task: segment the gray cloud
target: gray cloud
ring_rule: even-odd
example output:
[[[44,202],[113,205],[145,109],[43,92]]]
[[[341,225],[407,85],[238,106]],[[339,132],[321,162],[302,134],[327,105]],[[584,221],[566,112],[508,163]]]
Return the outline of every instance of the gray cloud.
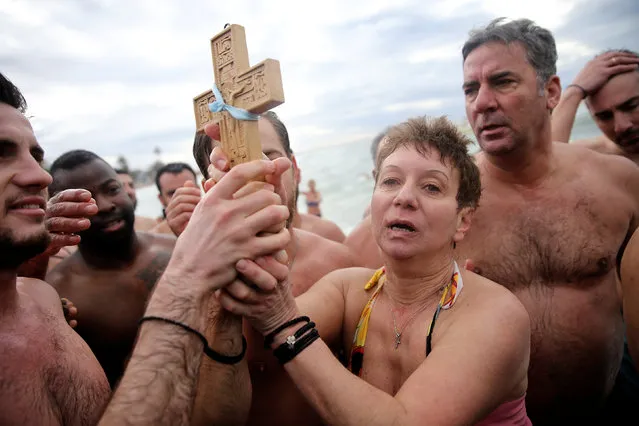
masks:
[[[310,5],[303,2],[238,0],[229,4],[207,2],[92,0],[70,0],[53,2],[18,0],[0,0],[0,69],[25,92],[37,134],[50,159],[67,150],[83,146],[111,159],[124,153],[134,166],[143,166],[154,160],[153,147],[160,146],[166,160],[191,160],[190,145],[194,133],[191,98],[210,86],[213,76],[208,41],[227,21],[245,25],[252,64],[270,56],[280,60],[287,102],[276,109],[289,128],[295,151],[369,138],[385,126],[418,114],[445,114],[455,120],[464,120],[460,48],[469,30],[503,14],[514,18],[526,15],[553,30],[560,50],[560,76],[566,85],[591,56],[609,47],[625,47],[639,51],[639,6],[635,0],[538,0],[531,6],[504,4],[496,0],[455,0],[427,2],[416,0],[339,2],[335,0]]]

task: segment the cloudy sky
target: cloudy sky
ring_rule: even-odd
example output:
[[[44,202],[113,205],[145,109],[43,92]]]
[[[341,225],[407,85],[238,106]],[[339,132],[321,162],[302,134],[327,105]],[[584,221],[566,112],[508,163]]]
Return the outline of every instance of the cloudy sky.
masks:
[[[209,39],[223,28],[225,22],[245,25],[251,65],[268,57],[280,60],[286,103],[275,109],[289,128],[294,150],[301,151],[331,145],[370,139],[385,126],[418,114],[446,114],[455,121],[464,119],[460,49],[470,29],[484,25],[499,15],[511,18],[527,17],[555,32],[559,53],[559,74],[566,86],[589,58],[605,48],[621,47],[639,50],[639,2],[635,0],[529,0],[524,2],[491,0],[328,0],[317,1],[253,0],[0,0],[0,71],[20,87],[29,103],[28,113],[49,160],[70,149],[82,147],[94,151],[111,161],[123,153],[134,167],[144,167],[154,160],[153,148],[160,147],[163,161],[190,160],[194,126],[192,98],[210,87],[213,78]]]

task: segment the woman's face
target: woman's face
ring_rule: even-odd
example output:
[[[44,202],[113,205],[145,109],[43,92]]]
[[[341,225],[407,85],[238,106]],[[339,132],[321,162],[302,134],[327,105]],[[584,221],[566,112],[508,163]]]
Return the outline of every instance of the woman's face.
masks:
[[[439,153],[431,148],[424,157],[413,148],[402,146],[386,158],[381,165],[371,204],[371,215],[375,239],[384,253],[392,258],[405,259],[418,255],[452,249],[453,241],[461,241],[470,223],[470,209],[466,208],[459,211],[456,197],[459,185],[459,172],[448,165],[441,162]]]

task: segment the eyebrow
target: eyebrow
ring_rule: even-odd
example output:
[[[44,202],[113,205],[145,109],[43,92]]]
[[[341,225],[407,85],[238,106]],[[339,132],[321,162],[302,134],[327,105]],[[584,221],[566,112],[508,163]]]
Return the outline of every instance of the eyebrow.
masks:
[[[116,179],[111,178],[99,185],[99,188],[102,189],[106,188],[109,185],[115,182],[116,183],[120,184],[120,181]]]
[[[31,147],[30,152],[33,157],[39,162],[43,161],[45,153],[43,149],[38,145],[37,146]]]
[[[449,179],[447,174],[445,172],[438,169],[425,169],[424,171],[423,169],[423,174],[440,174],[447,180]],[[383,167],[382,170],[389,170],[387,169],[396,170],[404,170],[400,167],[392,164]]]
[[[626,107],[633,103],[639,100],[639,96],[634,96],[632,97],[620,104],[616,107],[617,109]]]
[[[493,83],[505,77],[514,76],[515,74],[511,71],[502,71],[496,73],[489,76],[488,80],[492,83]],[[465,89],[471,87],[477,86],[480,83],[476,80],[470,80],[472,81],[464,82],[461,88]]]
[[[283,156],[285,155],[280,151],[275,149],[271,149],[269,150],[264,150],[263,153],[265,155],[268,157],[271,154],[275,154]]]

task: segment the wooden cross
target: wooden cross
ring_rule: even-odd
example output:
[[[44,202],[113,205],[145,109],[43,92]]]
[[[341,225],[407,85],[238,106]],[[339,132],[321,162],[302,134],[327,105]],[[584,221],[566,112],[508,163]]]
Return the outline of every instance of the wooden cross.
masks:
[[[215,82],[226,104],[241,108],[255,114],[260,114],[283,103],[284,98],[279,60],[267,59],[250,68],[244,28],[239,25],[230,25],[211,39],[211,45]],[[211,113],[207,105],[216,99],[211,89],[194,98],[194,109],[196,120],[197,131],[203,131],[205,125],[211,123],[220,123],[221,147],[230,159],[231,167],[237,164],[263,158],[259,140],[258,121],[237,120],[226,111]]]

